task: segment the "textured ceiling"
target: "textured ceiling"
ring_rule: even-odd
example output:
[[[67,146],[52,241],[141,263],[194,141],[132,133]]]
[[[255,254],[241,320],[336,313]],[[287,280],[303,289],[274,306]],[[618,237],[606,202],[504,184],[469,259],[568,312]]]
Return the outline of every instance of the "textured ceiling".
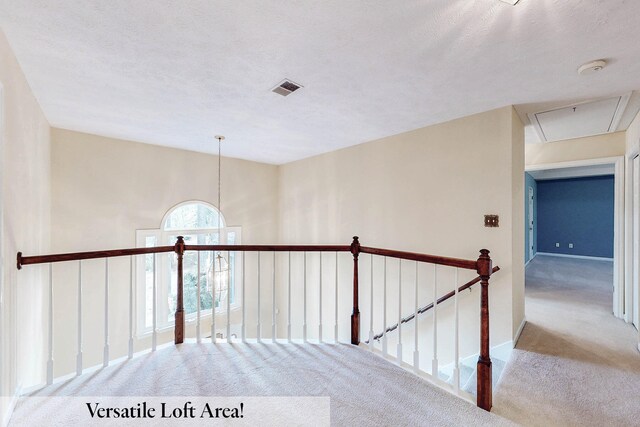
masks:
[[[226,134],[225,155],[266,162],[282,163],[510,104],[529,104],[608,96],[640,88],[640,0],[523,0],[515,7],[497,0],[310,1],[116,0],[0,0],[0,22],[33,90],[52,126],[198,151],[214,152],[214,134]],[[575,70],[581,63],[606,57],[611,65],[596,75],[580,77]],[[270,89],[286,77],[305,87],[286,98],[272,93]]]

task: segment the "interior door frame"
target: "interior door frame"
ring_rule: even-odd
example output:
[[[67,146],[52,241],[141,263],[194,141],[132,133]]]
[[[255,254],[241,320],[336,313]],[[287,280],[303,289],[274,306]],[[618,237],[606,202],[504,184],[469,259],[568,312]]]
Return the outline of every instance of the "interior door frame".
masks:
[[[626,226],[625,235],[626,243],[625,247],[626,251],[626,261],[627,267],[625,271],[624,304],[622,318],[628,323],[632,323],[632,316],[633,302],[632,298],[633,292],[633,276],[634,260],[633,239],[634,235],[633,202],[634,199],[633,194],[633,160],[639,154],[637,149],[628,152],[625,159],[626,165],[626,180],[625,191],[626,201],[625,212]]]
[[[616,156],[581,160],[531,165],[525,166],[525,172],[586,166],[609,165],[614,165],[614,246],[613,269],[613,298],[612,311],[614,316],[627,321],[628,312],[626,306],[625,295],[627,295],[626,300],[629,300],[631,281],[629,277],[631,263],[629,258],[631,250],[627,247],[631,242],[631,238],[624,233],[632,228],[629,222],[630,211],[629,192],[630,181],[628,177],[629,172],[628,159],[624,156]]]
[[[529,186],[528,189],[528,210],[527,208],[528,219],[527,223],[529,236],[529,242],[528,246],[529,256],[529,260],[533,259],[534,255],[534,238],[535,234],[534,225],[534,201],[534,191],[533,187]]]
[[[640,156],[636,153],[635,155],[631,154],[628,159],[630,172],[626,175],[631,177],[630,181],[631,197],[630,222],[632,226],[630,231],[631,239],[631,252],[630,256],[631,262],[630,268],[631,272],[631,276],[629,298],[626,299],[625,313],[628,313],[629,320],[626,320],[634,325],[640,331],[640,177]]]

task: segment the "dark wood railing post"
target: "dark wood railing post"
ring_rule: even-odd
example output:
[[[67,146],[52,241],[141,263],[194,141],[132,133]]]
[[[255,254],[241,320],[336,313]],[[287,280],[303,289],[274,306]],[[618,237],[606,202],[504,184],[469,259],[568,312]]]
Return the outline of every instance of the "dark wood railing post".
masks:
[[[175,246],[175,251],[177,255],[177,302],[175,316],[175,344],[183,343],[184,339],[184,313],[183,290],[183,262],[184,248],[185,246],[183,236],[178,236]]]
[[[489,280],[492,270],[492,262],[489,256],[489,251],[485,249],[481,249],[481,254],[477,261],[477,272],[481,279],[481,313],[480,340],[481,344],[480,351],[480,355],[477,364],[477,406],[489,412],[492,407],[492,363],[490,358],[489,329],[489,303],[488,290]]]
[[[350,251],[353,255],[354,263],[353,288],[353,310],[351,318],[351,343],[357,346],[360,342],[360,322],[359,299],[358,261],[360,250],[361,249],[358,236],[354,236],[350,247]]]

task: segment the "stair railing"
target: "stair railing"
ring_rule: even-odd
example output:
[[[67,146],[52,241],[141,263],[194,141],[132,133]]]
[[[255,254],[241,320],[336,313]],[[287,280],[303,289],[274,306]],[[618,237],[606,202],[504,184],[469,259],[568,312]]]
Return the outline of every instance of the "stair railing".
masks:
[[[426,313],[437,305],[441,305],[441,304],[455,296],[456,292],[455,289],[437,299],[435,304],[432,302],[420,308],[415,312],[406,317],[402,318],[400,323],[405,324],[417,319],[417,316]],[[476,277],[458,288],[457,292],[459,293],[471,288],[474,285],[481,281],[481,276]],[[373,340],[378,341],[386,334],[395,331],[400,324],[396,323],[388,327],[383,332],[373,336]],[[499,271],[500,267],[497,266],[492,268],[492,274]],[[371,340],[366,340],[364,344],[369,344]]]
[[[442,386],[439,380],[438,335],[438,307],[440,303],[452,298],[454,299],[454,351],[453,387],[451,391],[455,394],[464,396],[460,389],[459,320],[459,292],[479,282],[481,287],[480,298],[480,348],[478,360],[476,364],[476,403],[480,408],[490,411],[492,404],[492,367],[489,346],[489,281],[492,273],[498,271],[500,267],[492,268],[492,262],[488,250],[482,249],[477,260],[470,260],[361,246],[356,236],[350,248],[354,258],[354,305],[352,317],[352,344],[360,344],[360,312],[358,302],[359,291],[358,274],[358,261],[362,254],[370,254],[370,283],[368,316],[369,320],[369,339],[364,342],[370,350],[381,353],[384,357],[394,359],[399,365],[420,375]],[[424,307],[425,311],[432,309],[432,321],[431,328],[433,341],[431,348],[433,355],[430,372],[420,367],[419,334],[419,322],[413,322],[414,341],[413,364],[409,364],[404,361],[402,325],[420,314],[418,272],[420,264],[431,265],[433,270],[432,291],[432,303]],[[407,281],[403,277],[403,262],[412,261],[415,265],[414,282],[414,314],[408,318],[402,316],[403,306],[403,285]],[[438,279],[439,267],[453,268],[455,289],[438,299]],[[397,259],[397,294],[390,295],[388,291],[387,258]],[[379,314],[374,311],[376,298],[382,305],[382,319],[378,319],[383,328],[381,348],[376,348],[375,342],[377,336],[374,332],[375,314]],[[381,296],[374,289],[374,277],[380,277],[374,274],[374,258],[383,258],[383,291]],[[468,270],[477,272],[478,277],[458,288],[458,270]],[[387,327],[387,313],[390,300],[397,304],[397,323],[391,327]],[[397,344],[395,356],[388,352],[388,330],[395,331]]]
[[[477,364],[477,405],[489,412],[492,404],[491,375],[491,361],[489,353],[489,320],[488,287],[491,274],[500,268],[492,268],[488,250],[482,249],[478,260],[468,260],[361,246],[358,237],[354,237],[351,245],[188,245],[180,235],[173,246],[164,246],[96,251],[34,256],[24,256],[19,251],[17,255],[17,269],[27,265],[49,264],[48,347],[46,383],[52,385],[54,376],[53,367],[53,263],[78,261],[77,306],[78,310],[76,375],[83,373],[82,346],[82,291],[83,287],[82,260],[105,259],[104,349],[103,354],[103,366],[108,366],[110,359],[109,346],[109,258],[130,256],[129,271],[129,326],[128,357],[132,358],[134,347],[134,295],[134,257],[141,255],[153,254],[153,287],[154,291],[153,310],[154,321],[152,341],[152,351],[156,348],[157,331],[155,326],[156,294],[156,277],[155,259],[157,254],[175,253],[177,269],[177,290],[174,331],[174,344],[182,344],[185,338],[184,283],[184,254],[190,251],[229,252],[242,253],[242,268],[245,268],[245,253],[252,252],[257,253],[258,265],[258,312],[256,338],[261,339],[262,329],[260,313],[260,261],[262,252],[273,252],[272,285],[272,340],[276,342],[276,253],[289,252],[289,261],[287,339],[291,342],[291,253],[304,253],[303,341],[307,343],[307,253],[320,253],[319,276],[319,322],[318,341],[323,342],[322,297],[323,252],[335,252],[335,311],[334,340],[338,343],[338,254],[350,252],[353,258],[353,292],[350,328],[351,344],[357,345],[361,343],[360,307],[359,258],[361,253],[370,254],[372,262],[371,267],[373,273],[373,256],[380,256],[385,258],[385,305],[386,301],[386,258],[399,259],[400,275],[402,274],[402,260],[416,261],[416,273],[418,263],[432,264],[437,273],[437,266],[452,267],[456,269],[475,270],[481,283],[480,354]],[[402,280],[400,276],[398,301],[399,321],[392,330],[398,329],[398,362],[402,365],[401,325],[419,314],[417,299],[418,285],[416,280],[415,312],[413,317],[402,319]],[[456,288],[453,295],[448,294],[438,300],[435,295],[437,279],[434,283],[434,313],[440,303],[453,296],[456,301],[456,361],[458,360],[457,335],[457,296],[461,288]],[[245,306],[243,302],[241,334],[244,342],[246,337]],[[200,340],[200,286],[198,281],[198,340]],[[227,340],[231,340],[230,328],[231,322],[228,309],[227,314]],[[373,333],[372,319],[369,341],[370,348],[377,337]],[[371,320],[373,315],[373,274],[371,280]],[[216,342],[215,327],[212,323],[212,342]],[[242,274],[242,291],[244,296],[245,274]],[[437,361],[431,374],[437,377]],[[215,322],[215,304],[212,310],[212,322]],[[416,353],[418,332],[416,323]],[[383,340],[390,330],[383,332]],[[464,286],[470,286],[479,280],[474,279],[473,283]],[[200,265],[198,255],[198,278]]]

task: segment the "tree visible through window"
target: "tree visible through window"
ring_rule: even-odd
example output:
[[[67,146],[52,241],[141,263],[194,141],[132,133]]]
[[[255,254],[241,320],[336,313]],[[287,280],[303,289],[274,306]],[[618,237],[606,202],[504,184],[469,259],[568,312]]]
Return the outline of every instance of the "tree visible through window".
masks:
[[[183,236],[186,244],[197,245],[240,244],[240,227],[226,227],[225,220],[216,208],[204,202],[185,202],[171,209],[165,216],[159,230],[137,230],[138,246],[173,245],[179,235]],[[228,297],[232,309],[239,306],[235,290],[235,281],[237,264],[234,252],[223,253],[229,263],[229,278],[228,289],[219,289],[214,284],[214,261],[216,254],[210,251],[187,251],[183,258],[184,304],[185,314],[187,318],[196,316],[198,301],[198,275],[200,279],[200,309],[203,316],[210,316],[214,304],[216,312],[226,311]],[[161,329],[173,324],[177,301],[177,261],[174,254],[157,254],[155,259],[156,279],[156,302],[157,328]],[[153,326],[153,281],[154,255],[150,254],[138,266],[138,334],[149,332]],[[198,257],[201,263],[198,271]],[[220,230],[217,229],[220,220]]]

